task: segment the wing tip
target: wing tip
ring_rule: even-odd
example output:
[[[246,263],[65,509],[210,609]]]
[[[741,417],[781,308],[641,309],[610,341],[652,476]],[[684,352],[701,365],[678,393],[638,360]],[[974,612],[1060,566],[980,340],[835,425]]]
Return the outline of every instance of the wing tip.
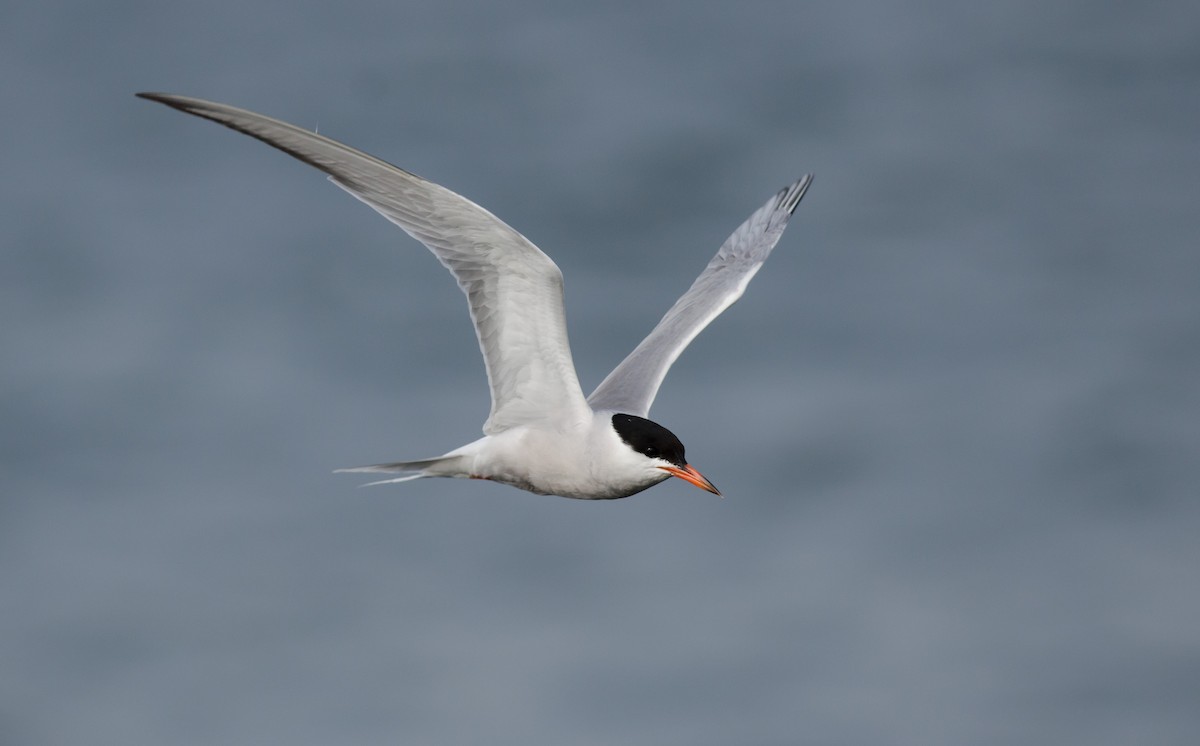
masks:
[[[192,100],[185,97],[159,92],[138,92],[133,95],[139,98],[157,102],[178,109],[185,111],[189,111],[188,102]]]
[[[793,213],[804,196],[811,184],[813,179],[813,173],[808,173],[795,182],[788,186],[781,189],[777,196],[777,202],[778,206],[786,211],[789,215]]]

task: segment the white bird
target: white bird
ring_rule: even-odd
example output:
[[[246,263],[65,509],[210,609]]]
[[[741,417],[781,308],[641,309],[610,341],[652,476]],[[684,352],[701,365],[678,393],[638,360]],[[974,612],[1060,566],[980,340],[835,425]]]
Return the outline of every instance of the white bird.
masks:
[[[475,478],[496,481],[535,493],[582,499],[614,499],[632,495],[674,476],[720,496],[718,489],[687,462],[683,445],[671,431],[645,418],[668,369],[695,336],[740,297],[781,236],[790,217],[811,183],[811,174],[784,188],[751,215],[725,242],[687,292],[679,298],[651,332],[585,400],[572,362],[564,316],[562,274],[554,262],[531,242],[488,211],[454,192],[329,138],[250,111],[193,98],[143,92],[139,96],[218,123],[262,141],[326,173],[332,181],[425,245],[450,272],[466,295],[485,365],[493,403],[483,429],[485,436],[436,458],[357,467],[338,471],[399,473],[373,485],[429,477]]]

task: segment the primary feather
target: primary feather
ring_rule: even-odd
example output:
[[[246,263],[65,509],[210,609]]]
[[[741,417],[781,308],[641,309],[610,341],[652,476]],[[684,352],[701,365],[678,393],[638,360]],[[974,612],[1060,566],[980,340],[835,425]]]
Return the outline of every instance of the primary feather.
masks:
[[[484,208],[447,189],[351,147],[287,123],[235,107],[188,97],[145,92],[139,95],[247,134],[325,172],[334,183],[361,200],[426,246],[453,275],[468,299],[491,390],[492,408],[483,430],[490,435],[518,425],[545,420],[550,412],[566,424],[583,422],[590,414],[578,382],[569,347],[562,300],[562,274],[552,260],[527,239]]]
[[[674,304],[645,339],[607,376],[586,401],[592,408],[625,412],[645,417],[670,367],[686,347],[707,325],[741,296],[749,282],[761,267],[780,238],[790,217],[813,180],[810,174],[778,192],[773,198],[755,212],[729,237],[690,288]]]

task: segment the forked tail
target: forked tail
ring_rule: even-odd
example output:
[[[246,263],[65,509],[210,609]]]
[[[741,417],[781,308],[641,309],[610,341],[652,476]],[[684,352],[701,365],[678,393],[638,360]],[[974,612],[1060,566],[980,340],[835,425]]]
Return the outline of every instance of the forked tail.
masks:
[[[360,485],[364,487],[392,483],[402,482],[429,477],[456,476],[451,462],[456,462],[460,458],[445,456],[429,459],[405,462],[396,462],[337,469],[334,473],[373,473],[400,474],[401,476],[376,481]]]

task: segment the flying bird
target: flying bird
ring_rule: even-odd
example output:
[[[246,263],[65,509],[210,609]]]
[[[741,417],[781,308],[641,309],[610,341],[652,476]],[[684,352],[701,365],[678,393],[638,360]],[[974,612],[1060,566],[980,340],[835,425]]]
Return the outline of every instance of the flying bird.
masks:
[[[672,432],[646,417],[669,367],[702,329],[740,297],[770,253],[812,180],[809,174],[778,192],[733,232],[692,285],[667,312],[647,337],[585,399],[572,360],[565,323],[562,274],[554,262],[531,242],[488,211],[452,191],[339,142],[267,116],[223,104],[163,93],[138,93],[142,97],[215,122],[262,141],[326,173],[329,179],[425,245],[455,278],[466,297],[485,364],[492,404],[481,438],[435,458],[372,465],[339,470],[393,475],[372,485],[429,477],[488,479],[535,493],[582,499],[612,499],[630,496],[674,476],[719,496],[715,485],[687,462],[684,446]]]

